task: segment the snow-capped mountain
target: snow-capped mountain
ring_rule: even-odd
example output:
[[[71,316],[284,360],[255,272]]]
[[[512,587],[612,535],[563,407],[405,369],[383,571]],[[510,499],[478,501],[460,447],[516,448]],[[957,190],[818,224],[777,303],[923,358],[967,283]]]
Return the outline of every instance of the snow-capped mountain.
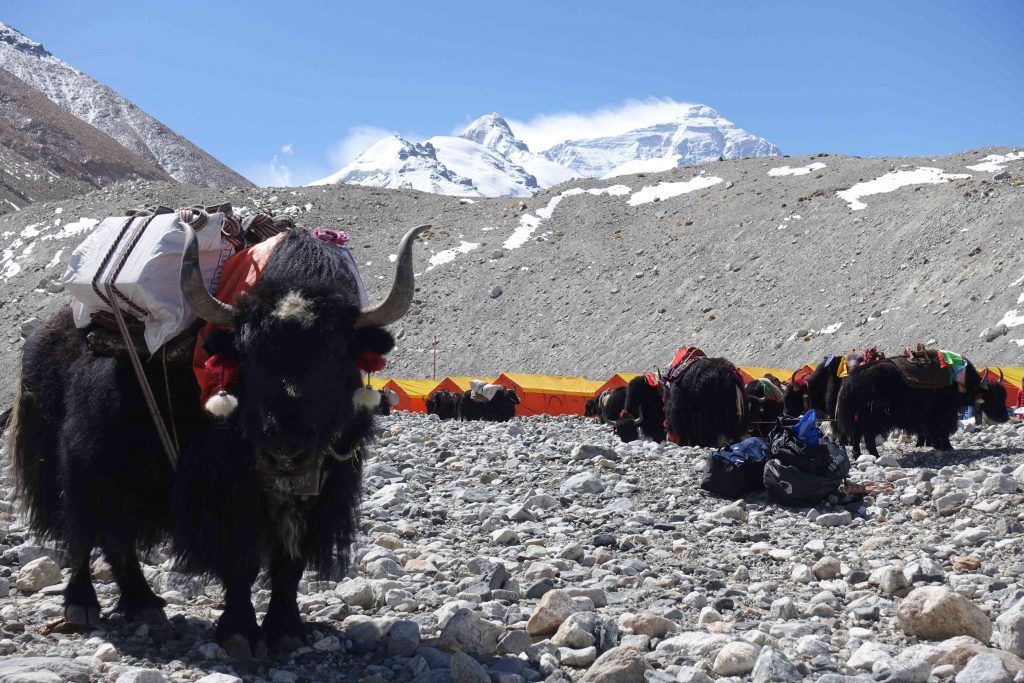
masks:
[[[505,119],[496,113],[491,113],[480,117],[471,123],[459,136],[478,143],[484,146],[524,169],[535,177],[541,188],[549,187],[566,181],[579,175],[571,170],[530,151],[526,143],[518,139]]]
[[[416,189],[429,192],[461,196],[529,196],[541,189],[574,176],[572,172],[530,152],[527,146],[513,135],[506,121],[496,114],[490,114],[474,121],[460,136],[434,136],[421,143],[411,142],[397,135],[385,138],[372,146],[348,165],[329,177],[316,181],[313,185],[352,183],[382,187]],[[543,178],[542,183],[529,167],[536,168]]]
[[[31,40],[11,27],[0,22],[0,68],[4,69],[79,119],[108,135],[143,160],[157,166],[178,181],[212,187],[251,186],[250,182],[106,86],[49,53],[41,44]]]
[[[723,158],[732,159],[755,156],[774,156],[779,154],[778,148],[772,143],[740,128],[713,109],[703,105],[691,105],[688,111],[671,121],[633,130],[619,135],[583,140],[570,140],[556,145],[544,152],[545,157],[584,176],[607,178],[631,173],[664,171],[677,166],[694,165]]]
[[[334,174],[309,184],[320,185],[349,183],[395,189],[413,189],[427,192],[458,196],[480,196],[470,179],[448,169],[437,157],[437,151],[432,144],[411,142],[395,134],[378,141],[355,160]]]
[[[517,138],[507,121],[494,112],[475,119],[459,136],[435,136],[420,144],[396,136],[377,143],[340,171],[313,184],[355,183],[382,187],[411,188],[430,192],[467,196],[526,196],[576,177],[609,177],[631,173],[654,172],[726,158],[779,155],[776,145],[739,128],[710,108],[702,105],[691,105],[685,113],[670,121],[605,137],[561,142],[543,153],[533,153],[525,142]]]

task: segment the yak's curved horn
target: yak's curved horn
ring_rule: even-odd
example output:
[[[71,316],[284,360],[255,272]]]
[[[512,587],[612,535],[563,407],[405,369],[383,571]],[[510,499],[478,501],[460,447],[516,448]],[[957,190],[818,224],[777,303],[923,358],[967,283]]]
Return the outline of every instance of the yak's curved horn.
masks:
[[[997,369],[999,373],[999,377],[1000,383],[1004,383],[1004,376],[1003,372],[1001,368],[997,368]]]
[[[229,327],[233,325],[235,314],[234,307],[219,300],[208,292],[202,277],[199,262],[198,238],[193,228],[183,221],[181,225],[185,233],[186,238],[180,274],[180,287],[184,301],[198,317],[210,323]]]
[[[638,406],[638,417],[634,419],[634,424],[637,425],[641,425],[643,421],[642,406]]]
[[[394,323],[403,317],[412,303],[415,289],[412,254],[412,246],[416,237],[432,225],[424,224],[409,230],[403,237],[398,248],[396,272],[390,293],[384,301],[377,305],[362,309],[355,325],[357,329],[375,326],[384,326]]]

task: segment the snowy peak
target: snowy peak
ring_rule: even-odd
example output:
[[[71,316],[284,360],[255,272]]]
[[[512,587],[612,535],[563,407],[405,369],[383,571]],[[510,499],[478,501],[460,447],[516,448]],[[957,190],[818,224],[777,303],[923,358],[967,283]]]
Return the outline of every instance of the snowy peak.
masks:
[[[15,49],[36,56],[52,56],[41,44],[30,39],[12,27],[0,23],[0,42],[6,43]]]
[[[689,105],[684,112],[672,120],[603,137],[561,142],[542,154],[531,152],[527,144],[516,136],[509,123],[496,112],[483,115],[472,122],[457,136],[434,136],[420,145],[395,137],[387,145],[379,143],[337,173],[314,184],[345,183],[349,182],[384,187],[406,187],[447,194],[489,196],[526,196],[577,177],[610,177],[629,173],[654,172],[726,158],[779,155],[775,145],[740,128],[711,108],[703,105]],[[408,164],[404,161],[415,154],[424,157],[423,164]],[[455,190],[433,189],[447,186]]]
[[[435,136],[421,143],[412,142],[394,134],[378,142],[351,163],[331,176],[315,182],[314,185],[345,183],[353,183],[378,187],[403,188],[460,196],[529,196],[542,189],[536,177],[522,166],[489,146],[467,136]],[[509,149],[520,155],[530,156],[528,150],[519,153],[517,145],[526,146],[512,136],[507,123],[495,115],[500,124],[492,121],[470,128],[466,132],[501,149]]]
[[[0,67],[19,79],[80,120],[107,135],[143,160],[158,167],[178,181],[210,187],[251,186],[250,182],[109,88],[51,54],[43,46],[0,22]]]
[[[461,133],[459,137],[475,142],[509,159],[514,155],[529,153],[529,148],[524,142],[516,138],[511,128],[505,119],[496,113],[491,113],[480,117],[474,121]]]
[[[398,135],[392,135],[377,142],[351,163],[329,177],[316,181],[310,185],[351,183],[376,187],[399,189],[412,189],[434,193],[458,196],[480,196],[471,179],[462,176],[448,168],[437,158],[437,151],[431,142],[417,143],[405,139]]]
[[[611,136],[580,140],[569,140],[554,146],[543,153],[546,158],[585,176],[607,178],[628,173],[662,171],[678,166],[694,165],[723,158],[730,159],[754,156],[774,156],[780,153],[775,145],[740,128],[713,109],[704,105],[691,105],[687,111],[670,121],[640,128]]]

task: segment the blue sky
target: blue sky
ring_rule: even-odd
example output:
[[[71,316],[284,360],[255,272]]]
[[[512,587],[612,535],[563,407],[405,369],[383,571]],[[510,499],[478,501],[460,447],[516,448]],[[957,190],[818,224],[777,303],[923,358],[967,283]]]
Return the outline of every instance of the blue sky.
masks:
[[[525,123],[539,116],[569,112],[586,116],[605,109],[625,117],[651,98],[708,104],[738,125],[775,143],[787,154],[834,152],[864,156],[944,154],[984,145],[1024,145],[1024,39],[1024,1],[1005,1],[709,2],[426,2],[209,2],[0,0],[0,19],[45,45],[51,52],[109,86],[254,181],[303,183],[331,173],[377,135],[391,130],[416,138],[449,133],[491,110]]]

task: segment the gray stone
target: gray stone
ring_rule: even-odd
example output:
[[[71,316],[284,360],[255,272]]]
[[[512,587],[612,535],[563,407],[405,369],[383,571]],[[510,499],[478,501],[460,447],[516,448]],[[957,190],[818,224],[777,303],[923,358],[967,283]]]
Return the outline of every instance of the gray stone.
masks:
[[[583,493],[599,493],[605,490],[605,486],[597,476],[589,472],[582,472],[571,476],[564,481],[560,487],[560,491],[564,494],[574,493],[578,494]]]
[[[1024,655],[1024,600],[1018,600],[996,618],[996,644],[1002,649],[1019,656]]]
[[[580,680],[583,683],[635,683],[643,680],[645,672],[649,670],[650,666],[640,651],[626,647],[616,647],[604,653],[597,659]]]
[[[800,672],[784,654],[769,646],[764,646],[757,657],[755,664],[751,673],[751,683],[782,683],[799,681],[804,677]]]
[[[33,560],[22,567],[18,573],[16,584],[17,589],[23,593],[29,594],[37,592],[47,587],[58,584],[63,580],[58,564],[48,557],[44,556]]]
[[[1000,658],[993,654],[978,654],[971,658],[966,665],[955,678],[956,683],[1010,683],[1013,679]]]
[[[757,661],[759,653],[759,648],[749,642],[737,641],[726,644],[715,657],[713,667],[714,673],[720,676],[746,675],[752,671]]]
[[[419,626],[416,622],[407,620],[399,620],[392,624],[389,632],[388,649],[389,656],[406,657],[412,656],[419,647],[421,637]]]
[[[453,680],[457,683],[490,683],[490,678],[486,669],[479,663],[471,657],[462,652],[453,652],[451,662],[451,672]]]
[[[496,651],[498,642],[505,630],[500,624],[483,619],[475,613],[462,607],[448,621],[441,633],[440,637],[442,641],[454,641],[466,652],[475,656],[485,657],[493,655]]]
[[[828,527],[842,526],[849,525],[852,521],[852,516],[850,512],[845,510],[840,512],[834,512],[821,514],[814,520],[818,525]]]

